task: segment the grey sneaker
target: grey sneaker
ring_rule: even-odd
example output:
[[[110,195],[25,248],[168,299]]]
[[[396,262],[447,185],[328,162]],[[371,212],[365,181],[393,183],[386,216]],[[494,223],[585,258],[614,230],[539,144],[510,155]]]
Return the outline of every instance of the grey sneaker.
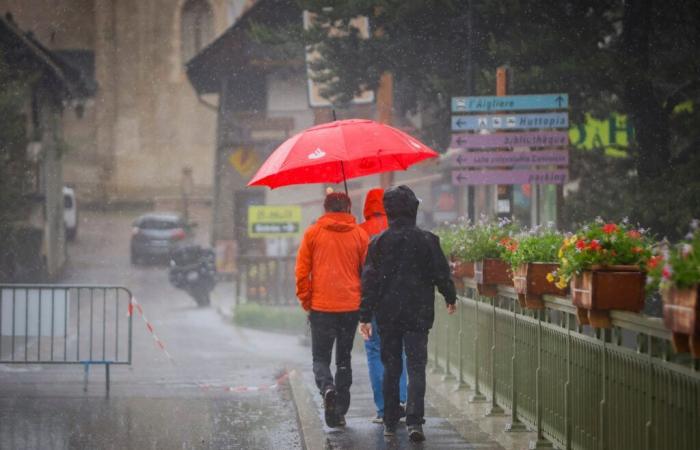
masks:
[[[422,425],[411,425],[412,426],[409,426],[407,432],[408,430],[409,439],[413,442],[421,442],[425,440],[425,436],[423,432]]]
[[[347,425],[344,415],[339,415],[337,421],[337,423],[339,427],[343,427]]]
[[[395,436],[396,432],[396,426],[395,424],[391,425],[386,423],[384,425],[384,433],[383,433],[385,437],[391,437]]]
[[[399,419],[401,422],[405,422],[406,420],[406,405],[402,403],[399,406]]]
[[[383,417],[378,415],[375,418],[371,419],[371,422],[377,424],[383,424],[384,422]]]

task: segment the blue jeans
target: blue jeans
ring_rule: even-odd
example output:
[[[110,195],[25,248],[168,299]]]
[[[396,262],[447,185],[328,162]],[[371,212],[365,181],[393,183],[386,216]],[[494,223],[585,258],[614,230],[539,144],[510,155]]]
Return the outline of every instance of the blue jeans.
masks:
[[[376,320],[372,319],[372,335],[369,340],[364,342],[366,351],[369,371],[369,375],[373,392],[373,397],[378,417],[384,417],[384,402],[383,389],[384,367],[381,360],[381,353],[380,346],[381,342],[378,331]],[[407,379],[406,356],[404,351],[402,358],[403,368],[400,380],[400,402],[405,404],[407,400]]]

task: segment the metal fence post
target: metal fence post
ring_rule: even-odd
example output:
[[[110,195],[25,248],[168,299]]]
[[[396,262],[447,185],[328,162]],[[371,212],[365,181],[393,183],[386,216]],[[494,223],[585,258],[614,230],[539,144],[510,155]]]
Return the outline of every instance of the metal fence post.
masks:
[[[455,380],[455,376],[451,373],[450,354],[450,318],[449,314],[445,314],[445,337],[446,341],[445,346],[445,372],[442,378],[443,381],[451,381]]]
[[[532,450],[553,448],[553,444],[544,438],[542,422],[543,418],[543,407],[542,364],[542,319],[543,311],[537,311],[537,358],[536,381],[536,441],[532,441],[529,448]]]
[[[505,414],[504,410],[497,404],[497,395],[496,391],[497,387],[496,362],[496,342],[497,336],[496,321],[496,301],[497,297],[495,296],[491,298],[492,312],[492,335],[491,358],[490,364],[491,366],[491,383],[492,393],[491,408],[487,415],[488,416],[501,416]]]
[[[479,295],[478,292],[475,296],[475,305],[474,340],[474,368],[475,372],[474,379],[474,392],[468,401],[471,403],[481,403],[487,401],[486,397],[480,392],[479,381],[479,332],[478,328],[479,324]]]
[[[608,441],[607,438],[607,389],[607,344],[610,338],[610,329],[601,329],[601,394],[599,422],[600,429],[599,436],[599,448],[602,450],[606,450]]]
[[[458,308],[459,319],[458,344],[458,372],[457,385],[454,391],[465,390],[469,388],[468,384],[464,381],[464,366],[463,362],[464,354],[464,347],[463,343],[464,335],[464,314],[463,316],[464,305],[459,303]]]
[[[527,427],[522,423],[518,417],[518,388],[517,357],[517,321],[518,323],[516,308],[517,310],[517,302],[513,301],[511,304],[512,306],[513,318],[513,355],[511,361],[511,375],[512,397],[511,418],[510,422],[506,424],[505,431],[510,432],[516,432],[527,431]]]
[[[437,336],[437,333],[439,333],[439,328],[435,326],[434,352],[434,364],[431,370],[431,373],[438,374],[442,373],[442,371],[439,365],[439,344]]]
[[[564,386],[564,400],[565,416],[564,420],[565,428],[565,449],[570,450],[572,447],[572,407],[571,394],[572,346],[572,326],[571,321],[573,317],[571,314],[566,314],[565,321],[565,325],[567,330],[566,343],[567,350],[566,353],[566,380]]]

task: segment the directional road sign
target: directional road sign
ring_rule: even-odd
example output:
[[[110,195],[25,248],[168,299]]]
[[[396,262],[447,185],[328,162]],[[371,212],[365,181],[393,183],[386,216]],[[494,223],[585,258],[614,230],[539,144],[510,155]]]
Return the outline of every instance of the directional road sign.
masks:
[[[543,132],[537,131],[535,132],[503,133],[483,134],[453,134],[451,142],[451,148],[468,148],[473,149],[492,148],[515,147],[554,147],[567,146],[569,143],[569,133],[566,131],[553,131]]]
[[[483,115],[461,116],[452,116],[452,131],[473,130],[488,130],[519,129],[540,129],[555,128],[564,129],[569,127],[568,113],[564,112],[562,113],[545,113],[525,114],[503,115]]]
[[[452,161],[454,166],[481,168],[488,167],[515,166],[537,166],[545,165],[568,166],[569,160],[569,154],[568,150],[556,150],[551,151],[513,152],[507,151],[475,152],[464,152],[453,156]]]
[[[253,238],[280,237],[293,237],[299,235],[301,226],[301,207],[297,205],[274,206],[268,205],[254,205],[248,207],[248,237]]]
[[[452,97],[452,112],[481,112],[504,111],[548,110],[568,108],[568,94],[560,93],[553,94],[525,95],[501,96],[456,97]]]
[[[452,181],[454,185],[469,185],[518,184],[565,184],[568,178],[568,170],[501,170],[479,171],[458,170],[452,172]]]

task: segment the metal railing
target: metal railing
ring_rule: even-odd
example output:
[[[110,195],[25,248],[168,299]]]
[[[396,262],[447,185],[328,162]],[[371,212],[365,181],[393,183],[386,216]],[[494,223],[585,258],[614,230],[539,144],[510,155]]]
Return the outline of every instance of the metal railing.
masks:
[[[467,283],[467,295],[460,298],[459,313],[447,316],[442,298],[437,299],[436,320],[431,336],[430,359],[433,369],[447,373],[445,379],[456,379],[460,388],[475,390],[470,401],[491,403],[491,415],[503,414],[503,406],[511,409],[508,431],[518,431],[529,427],[537,432],[537,440],[530,448],[549,448],[611,450],[694,450],[700,448],[700,368],[698,362],[685,355],[672,353],[669,334],[661,320],[631,313],[612,311],[613,328],[597,330],[577,325],[573,306],[568,298],[545,297],[546,308],[542,311],[521,310],[513,288],[501,287],[496,298],[478,297],[472,284]]]
[[[110,388],[110,365],[130,365],[132,360],[132,316],[128,314],[132,296],[131,292],[123,287],[88,285],[40,285],[0,284],[0,364],[80,364],[84,366],[84,387],[86,391],[90,365],[104,365],[107,393]]]
[[[236,275],[236,302],[248,301],[268,305],[297,305],[295,294],[295,256],[278,257],[256,256],[239,257],[238,264],[238,271]]]

